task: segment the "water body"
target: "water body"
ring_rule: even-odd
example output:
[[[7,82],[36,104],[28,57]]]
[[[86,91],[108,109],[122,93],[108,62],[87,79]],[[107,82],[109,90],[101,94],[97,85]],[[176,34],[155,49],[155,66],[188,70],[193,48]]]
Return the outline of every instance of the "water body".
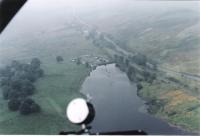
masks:
[[[121,71],[113,64],[108,64],[110,65],[96,67],[98,68],[91,72],[89,77],[87,77],[82,87],[81,92],[87,95],[88,93],[92,98],[91,103],[93,104],[96,112],[96,116],[91,124],[92,128],[92,132],[118,131],[121,130],[132,130],[141,129],[150,134],[188,134],[177,128],[169,126],[169,124],[162,120],[154,117],[152,115],[148,114],[145,107],[144,101],[140,99],[137,95],[137,91],[136,84],[130,82],[128,78],[125,73]]]

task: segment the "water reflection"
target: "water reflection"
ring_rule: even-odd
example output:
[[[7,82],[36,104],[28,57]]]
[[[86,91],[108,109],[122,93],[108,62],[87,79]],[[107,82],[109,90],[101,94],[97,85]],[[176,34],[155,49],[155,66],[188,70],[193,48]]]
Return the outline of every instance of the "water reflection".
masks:
[[[109,131],[132,130],[141,129],[145,131],[150,134],[186,134],[186,133],[174,127],[169,126],[167,123],[148,114],[145,107],[144,101],[140,99],[137,95],[137,91],[135,83],[131,83],[125,73],[121,72],[114,64],[109,64],[111,65],[101,66],[97,67],[97,69],[93,71],[83,84],[81,92],[85,94],[90,94],[92,98],[92,102],[95,108],[96,114],[95,118],[91,125],[92,125],[92,132]]]

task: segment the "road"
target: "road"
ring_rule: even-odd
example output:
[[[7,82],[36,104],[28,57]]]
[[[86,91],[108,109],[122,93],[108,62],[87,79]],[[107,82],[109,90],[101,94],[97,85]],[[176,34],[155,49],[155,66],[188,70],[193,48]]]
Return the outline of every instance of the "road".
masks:
[[[173,74],[177,76],[185,78],[196,81],[200,81],[200,76],[191,74],[192,73],[180,72],[179,72],[169,69],[168,68],[159,66],[158,69],[159,70],[162,72]]]

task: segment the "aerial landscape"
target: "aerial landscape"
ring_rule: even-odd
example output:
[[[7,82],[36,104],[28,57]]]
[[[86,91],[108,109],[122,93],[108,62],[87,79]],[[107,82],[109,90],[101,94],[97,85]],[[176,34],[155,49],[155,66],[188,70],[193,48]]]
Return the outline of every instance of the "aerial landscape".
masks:
[[[69,102],[75,98],[79,97],[84,98],[91,97],[91,102],[94,106],[96,115],[91,125],[91,131],[95,132],[129,130],[142,130],[150,134],[200,134],[200,25],[200,3],[197,1],[154,1],[110,0],[78,0],[70,1],[60,0],[59,2],[55,0],[30,0],[22,8],[0,35],[0,134],[59,134],[60,131],[75,131],[80,129],[80,127],[71,123],[66,116],[66,108]]]

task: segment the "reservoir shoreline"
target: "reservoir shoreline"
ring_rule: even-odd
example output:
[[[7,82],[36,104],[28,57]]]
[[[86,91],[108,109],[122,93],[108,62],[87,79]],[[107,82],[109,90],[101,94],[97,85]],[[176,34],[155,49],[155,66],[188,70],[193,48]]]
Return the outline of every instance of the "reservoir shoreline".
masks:
[[[139,112],[138,109],[142,106],[149,106],[145,104],[145,100],[137,96],[137,90],[135,84],[130,82],[128,78],[125,73],[121,71],[113,64],[109,64],[104,66],[99,66],[94,70],[91,71],[89,75],[85,80],[82,85],[80,92],[86,96],[89,94],[92,98],[91,102],[94,106],[97,114],[95,120],[91,123],[92,131],[112,131],[121,130],[138,129],[143,127],[148,134],[191,134],[182,129],[177,126],[172,125],[162,118],[161,119],[153,115],[148,113],[145,108],[146,112],[144,113]],[[121,92],[123,89],[124,93]],[[112,97],[110,100],[109,96]],[[125,108],[128,106],[130,108]],[[117,122],[122,124],[117,124]],[[155,123],[154,125],[150,124]],[[152,121],[151,123],[148,121]],[[154,127],[157,126],[158,128]]]

